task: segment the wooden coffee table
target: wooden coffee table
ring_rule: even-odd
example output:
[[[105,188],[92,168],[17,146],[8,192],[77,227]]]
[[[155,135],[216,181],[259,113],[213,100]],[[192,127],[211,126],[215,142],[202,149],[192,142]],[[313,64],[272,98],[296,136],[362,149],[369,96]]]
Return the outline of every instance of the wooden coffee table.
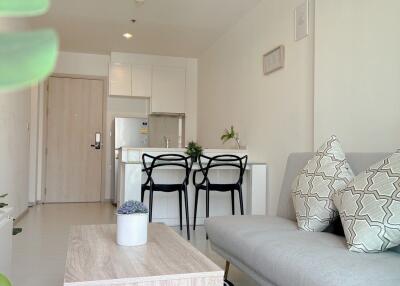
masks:
[[[223,271],[209,259],[171,229],[163,224],[149,224],[148,235],[148,243],[142,246],[130,247],[123,247],[116,244],[116,225],[105,225],[73,226],[70,235],[64,281],[64,285],[73,286],[82,285],[99,286],[109,286],[113,285],[126,286],[211,286],[223,286]]]

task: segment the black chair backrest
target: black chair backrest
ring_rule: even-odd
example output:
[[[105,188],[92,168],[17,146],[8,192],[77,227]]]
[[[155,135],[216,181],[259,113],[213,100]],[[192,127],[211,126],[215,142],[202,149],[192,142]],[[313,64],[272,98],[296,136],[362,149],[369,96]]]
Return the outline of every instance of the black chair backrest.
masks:
[[[146,172],[147,176],[147,180],[144,184],[146,185],[150,183],[154,184],[154,181],[152,177],[153,171],[158,168],[165,167],[179,167],[185,170],[185,176],[184,180],[181,184],[188,184],[189,178],[192,168],[193,163],[190,156],[186,157],[182,155],[178,154],[165,154],[157,156],[153,156],[145,153],[142,156],[142,163],[144,168],[142,171]]]
[[[231,167],[239,170],[239,177],[236,184],[243,184],[243,177],[247,166],[248,156],[246,155],[242,157],[236,155],[226,154],[224,155],[218,155],[213,157],[209,157],[204,155],[199,155],[199,163],[200,169],[204,177],[203,181],[200,183],[203,184],[206,180],[209,184],[210,182],[208,175],[210,170],[214,168],[227,167]]]

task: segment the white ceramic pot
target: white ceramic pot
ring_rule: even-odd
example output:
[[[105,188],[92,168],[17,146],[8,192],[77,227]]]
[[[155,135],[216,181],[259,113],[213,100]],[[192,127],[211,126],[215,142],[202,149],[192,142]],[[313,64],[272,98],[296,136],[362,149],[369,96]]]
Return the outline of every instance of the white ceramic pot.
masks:
[[[147,240],[148,218],[148,214],[144,214],[140,213],[141,214],[117,214],[117,243],[122,246],[134,246],[146,244]]]

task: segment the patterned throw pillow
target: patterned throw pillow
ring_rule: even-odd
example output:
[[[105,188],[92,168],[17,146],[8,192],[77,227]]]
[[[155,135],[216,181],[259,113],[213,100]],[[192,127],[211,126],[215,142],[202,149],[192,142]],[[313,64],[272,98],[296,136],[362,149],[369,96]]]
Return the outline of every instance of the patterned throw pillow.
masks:
[[[400,150],[387,158],[375,164],[354,178],[354,180],[342,191],[335,192],[334,201],[339,211],[349,249],[356,252],[381,252],[394,247],[400,244]]]
[[[343,190],[354,176],[339,142],[335,135],[333,136],[319,148],[314,156],[300,172],[294,183],[292,194],[296,216],[299,228],[306,231],[322,231],[327,228],[332,221],[339,215],[333,201],[332,197],[335,190]]]

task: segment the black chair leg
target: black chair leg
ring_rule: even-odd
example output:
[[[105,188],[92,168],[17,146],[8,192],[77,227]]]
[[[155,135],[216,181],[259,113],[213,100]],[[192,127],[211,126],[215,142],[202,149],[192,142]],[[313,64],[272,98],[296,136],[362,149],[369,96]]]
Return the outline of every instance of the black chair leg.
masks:
[[[207,186],[206,193],[206,218],[210,217],[209,216],[209,203],[210,199],[209,201],[210,192]],[[208,241],[208,234],[206,234],[206,238]]]
[[[210,198],[209,200],[210,192],[208,188],[206,191],[206,218],[210,217],[209,216],[209,204]]]
[[[144,197],[145,191],[142,187],[141,194],[141,201],[143,204],[144,200]]]
[[[240,207],[241,215],[245,215],[244,214],[243,199],[242,190],[241,186],[238,191],[239,191]]]
[[[199,189],[196,188],[195,193],[195,200],[194,211],[194,215],[193,230],[195,230],[196,226],[197,213],[198,197],[199,193]]]
[[[182,230],[182,191],[180,190],[178,191],[179,195],[179,209],[180,225],[180,230]]]
[[[150,190],[149,205],[149,221],[151,224],[152,220],[152,216],[153,204],[153,190]]]
[[[189,216],[188,199],[187,187],[185,185],[184,193],[185,199],[184,197],[185,201],[185,205],[186,219],[187,235],[187,239],[190,240],[190,227]]]
[[[232,211],[232,215],[235,215],[235,203],[234,190],[231,190],[231,195]]]

